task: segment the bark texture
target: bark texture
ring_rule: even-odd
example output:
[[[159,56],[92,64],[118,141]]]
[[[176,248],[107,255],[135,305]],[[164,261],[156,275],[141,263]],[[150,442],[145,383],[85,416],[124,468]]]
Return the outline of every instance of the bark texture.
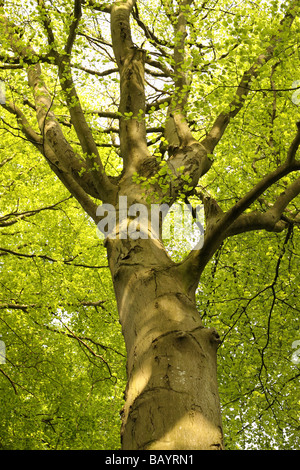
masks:
[[[127,364],[128,382],[126,392],[126,402],[122,415],[122,448],[131,450],[144,449],[170,450],[175,449],[201,449],[210,450],[223,449],[223,438],[216,372],[216,352],[220,340],[216,330],[204,328],[195,305],[195,300],[187,292],[184,280],[176,265],[171,261],[159,241],[151,240],[111,240],[107,242],[109,264],[112,273],[120,317],[128,355]]]

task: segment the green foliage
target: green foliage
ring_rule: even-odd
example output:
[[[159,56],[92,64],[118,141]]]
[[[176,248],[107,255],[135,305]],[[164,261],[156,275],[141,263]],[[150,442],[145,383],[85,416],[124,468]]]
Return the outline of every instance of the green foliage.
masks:
[[[56,181],[51,171],[30,147],[23,143],[19,146],[14,144],[12,159],[2,166],[0,177],[1,196],[0,237],[0,333],[6,346],[6,363],[0,366],[0,402],[1,406],[0,445],[1,449],[115,449],[120,447],[119,436],[120,424],[119,413],[122,406],[125,383],[125,354],[111,282],[108,272],[105,251],[96,234],[96,228],[88,219],[74,200],[70,198],[60,182]],[[11,142],[6,136],[6,147],[2,148],[0,162],[8,155]]]
[[[241,235],[226,242],[222,247],[206,270],[198,291],[198,306],[206,325],[216,327],[222,339],[218,357],[218,369],[226,448],[231,449],[299,449],[299,364],[292,360],[293,350],[293,342],[300,338],[299,317],[299,301],[296,287],[299,283],[299,254],[294,248],[299,245],[299,230],[295,230],[289,234],[267,236],[263,233]]]

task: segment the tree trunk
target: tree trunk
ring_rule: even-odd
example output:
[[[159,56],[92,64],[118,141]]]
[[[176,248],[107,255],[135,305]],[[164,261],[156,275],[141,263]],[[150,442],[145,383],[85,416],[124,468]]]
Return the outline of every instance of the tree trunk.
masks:
[[[215,330],[203,327],[194,299],[187,292],[184,276],[178,267],[169,257],[159,240],[114,240],[108,239],[107,244],[108,256],[127,353],[127,384],[125,396],[125,404],[122,414],[122,450],[188,450],[192,449],[209,450],[223,449],[222,429],[216,369],[216,353],[219,342],[219,336]]]

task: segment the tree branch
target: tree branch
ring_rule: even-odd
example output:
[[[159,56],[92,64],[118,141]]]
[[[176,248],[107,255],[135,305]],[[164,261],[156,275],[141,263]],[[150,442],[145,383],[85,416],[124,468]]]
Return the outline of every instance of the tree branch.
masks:
[[[87,265],[83,263],[78,263],[74,262],[75,257],[70,259],[62,260],[58,260],[47,255],[40,255],[23,253],[2,247],[0,247],[0,257],[4,254],[9,254],[14,255],[21,258],[34,259],[40,259],[51,262],[52,263],[62,262],[64,264],[72,266],[79,267],[94,269],[101,269],[108,268],[108,266],[104,265]]]
[[[56,56],[57,64],[59,68],[59,75],[61,86],[64,92],[73,125],[79,140],[86,159],[86,164],[91,174],[93,181],[98,193],[98,197],[103,201],[110,202],[114,202],[116,194],[116,187],[111,183],[106,174],[103,167],[96,143],[93,137],[91,130],[88,125],[73,81],[70,63],[70,58],[66,56],[62,57]]]
[[[22,132],[29,141],[39,150],[41,150],[42,144],[42,139],[41,135],[36,133],[33,128],[29,124],[27,119],[20,109],[12,102],[8,102],[1,105],[4,109],[15,116],[16,116],[19,127]]]
[[[38,5],[41,12],[42,22],[46,31],[49,45],[53,45],[55,44],[55,40],[52,28],[51,27],[51,23],[47,10],[45,6],[45,1],[43,0],[37,0]]]
[[[109,13],[111,12],[111,6],[107,3],[100,4],[100,3],[94,0],[81,0],[81,4],[88,7],[91,7],[93,10],[102,12]]]
[[[297,133],[294,139],[289,148],[287,156],[287,163],[292,165],[295,160],[296,153],[299,147],[300,143],[300,122],[297,122]]]
[[[6,372],[4,372],[2,368],[0,368],[0,372],[6,377],[12,386],[16,395],[18,395],[18,394],[17,390],[16,385],[10,377]]]
[[[65,53],[70,56],[73,46],[76,36],[76,31],[80,22],[81,17],[82,15],[81,4],[81,0],[74,0],[74,7],[73,20],[71,24],[69,34],[65,48]]]
[[[300,170],[300,162],[291,165],[285,163],[272,172],[267,175],[230,209],[224,215],[220,215],[213,221],[205,235],[204,245],[199,251],[195,250],[192,255],[193,258],[198,258],[200,274],[213,254],[230,231],[230,227],[247,208],[265,191],[271,186],[283,177],[294,171]],[[298,183],[293,185],[284,198],[282,197],[273,211],[268,212],[264,217],[256,218],[257,228],[264,223],[264,228],[271,230],[272,229],[278,230],[279,226],[275,226],[281,216],[280,209],[283,211],[293,195],[297,195],[297,191],[299,191],[299,180]],[[275,212],[277,209],[277,219]],[[247,222],[251,221],[250,217]],[[252,216],[252,223],[254,221]]]
[[[282,178],[290,173],[300,170],[300,161],[295,160],[296,145],[295,140],[298,139],[298,128],[296,137],[293,141],[288,152],[286,161],[259,181],[250,191],[225,213],[220,208],[216,203],[206,207],[207,225],[205,233],[203,248],[191,252],[183,262],[179,264],[179,269],[183,271],[190,280],[190,287],[191,291],[195,290],[198,284],[200,276],[208,262],[226,237],[252,230],[282,231],[288,225],[285,221],[281,219],[283,212],[287,206],[300,192],[300,178],[296,179],[276,200],[272,207],[264,213],[260,213],[256,211],[249,214],[243,214],[264,192]],[[291,148],[292,150],[293,158],[291,158]]]
[[[2,105],[2,107],[12,114],[16,116],[19,128],[29,142],[33,144],[46,159],[50,166],[53,170],[78,201],[78,195],[76,196],[75,186],[76,182],[72,183],[73,178],[77,180],[77,188],[83,196],[83,192],[79,190],[79,183],[85,191],[93,197],[97,198],[99,195],[92,182],[85,163],[77,158],[71,147],[68,147],[68,152],[65,156],[70,158],[62,163],[59,161],[57,156],[48,143],[41,135],[36,133],[31,127],[22,111],[13,103],[7,103]],[[85,204],[87,204],[88,200],[85,195]]]
[[[193,0],[182,0],[180,3],[181,8],[179,12],[177,21],[174,26],[175,39],[174,52],[174,86],[175,90],[169,107],[165,135],[167,140],[172,147],[176,146],[181,147],[187,146],[196,141],[192,134],[187,122],[185,108],[187,103],[190,85],[190,80],[185,65],[185,44],[187,33],[187,9],[193,2]]]
[[[207,136],[202,140],[202,144],[206,147],[209,153],[212,153],[214,149],[222,137],[231,119],[235,117],[243,107],[250,90],[251,90],[251,82],[257,77],[260,70],[263,66],[273,58],[275,49],[281,41],[284,33],[288,28],[290,28],[295,18],[294,11],[297,7],[298,3],[297,0],[292,0],[289,4],[285,16],[280,23],[280,27],[277,33],[271,37],[270,44],[264,53],[260,54],[252,66],[246,71],[245,71],[239,84],[234,98],[229,105],[229,111],[220,113]]]
[[[89,74],[94,75],[100,77],[104,77],[108,75],[113,74],[118,72],[118,68],[113,68],[102,71],[95,70],[85,67],[81,65],[72,65],[71,63],[71,67],[85,72]]]
[[[89,199],[84,189],[80,188],[81,180],[78,172],[76,182],[73,177],[74,168],[82,167],[73,150],[66,140],[59,124],[52,110],[52,99],[42,79],[41,66],[37,63],[30,66],[27,71],[28,81],[34,96],[37,119],[42,135],[38,142],[42,142],[43,148],[42,152],[51,163],[52,167],[77,200],[87,208],[90,215],[95,205]],[[69,86],[66,94],[69,98],[69,108],[75,129],[78,134],[84,151],[87,155],[94,156],[96,160],[96,167],[88,158],[87,163],[92,171],[84,177],[90,179],[97,192],[96,196],[104,201],[111,202],[115,200],[116,189],[105,173],[93,138],[82,111],[70,73],[70,57],[61,57],[53,50],[54,57],[58,63],[62,85],[65,90]],[[16,41],[14,33],[16,26],[2,16],[1,20],[11,44],[13,51],[21,57],[38,57],[32,47],[22,41]],[[43,21],[48,32],[48,39],[51,43],[50,24],[47,15]],[[44,0],[39,0],[40,6],[44,9]],[[66,71],[68,75],[68,80],[63,76]],[[78,17],[78,2],[75,7]],[[76,106],[71,100],[75,98]],[[93,213],[93,220],[97,216]]]
[[[85,156],[93,158],[87,158],[86,163],[89,170],[99,197],[104,201],[111,201],[115,196],[115,186],[110,182],[105,173],[103,167],[98,151],[97,146],[93,138],[92,133],[88,126],[73,82],[70,61],[70,56],[76,36],[76,31],[82,15],[81,4],[81,0],[74,0],[74,8],[73,19],[70,26],[69,34],[65,48],[65,55],[61,56],[53,49],[54,58],[58,67],[61,86],[65,93],[67,102],[73,125],[82,147]],[[45,15],[44,25],[48,33],[49,46],[52,44],[53,34],[51,36],[50,23]],[[45,14],[46,16],[46,10],[44,4],[44,0],[39,0]],[[49,105],[47,113],[49,113],[50,108]]]
[[[120,77],[120,143],[121,153],[124,163],[125,170],[132,171],[137,169],[141,162],[150,156],[147,145],[145,123],[144,117],[146,104],[145,101],[145,51],[137,48],[132,41],[130,23],[130,16],[136,0],[128,0],[121,3],[116,2],[112,7],[111,14],[111,31],[114,54],[119,69]]]
[[[21,212],[17,212],[17,211],[4,215],[0,217],[0,227],[7,227],[13,225],[21,220],[25,218],[30,217],[39,213],[46,210],[56,210],[57,206],[70,199],[71,196],[70,196],[50,206],[42,207],[43,208],[27,211]]]

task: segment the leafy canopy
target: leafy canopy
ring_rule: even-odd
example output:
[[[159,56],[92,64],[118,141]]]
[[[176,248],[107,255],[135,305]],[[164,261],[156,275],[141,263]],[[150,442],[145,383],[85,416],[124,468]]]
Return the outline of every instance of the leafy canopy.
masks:
[[[6,346],[6,363],[0,365],[1,447],[5,449],[114,449],[119,447],[119,417],[125,384],[125,352],[105,252],[91,219],[52,171],[43,155],[43,132],[38,123],[36,102],[46,97],[41,87],[35,95],[28,85],[28,71],[36,64],[41,64],[41,76],[51,99],[51,106],[43,112],[54,114],[79,164],[74,172],[85,184],[90,174],[104,168],[111,181],[117,181],[124,168],[119,137],[119,122],[135,119],[146,124],[148,150],[159,163],[152,181],[135,172],[132,179],[147,193],[157,182],[165,192],[174,181],[174,175],[167,164],[171,154],[166,119],[172,97],[176,96],[195,139],[204,140],[219,116],[230,116],[230,123],[210,157],[214,164],[196,185],[181,167],[183,199],[187,194],[194,205],[213,199],[222,211],[228,210],[264,177],[284,162],[297,132],[298,102],[293,98],[299,75],[299,26],[298,9],[281,1],[243,2],[213,1],[195,2],[163,0],[137,2],[131,16],[132,36],[136,48],[145,50],[146,94],[145,113],[120,112],[120,77],[112,49],[109,11],[114,2],[39,1],[0,1],[0,79],[5,84],[6,104],[0,108],[0,270],[0,333]],[[226,239],[205,267],[197,292],[197,305],[206,325],[216,327],[222,338],[218,368],[226,449],[299,449],[299,364],[295,342],[300,340],[299,323],[299,200],[298,196],[288,202],[278,231],[247,231]],[[297,182],[297,173],[291,171],[265,190],[246,210],[245,214],[268,211],[281,193]],[[100,155],[99,161],[80,142],[71,115],[79,103]],[[187,240],[177,244],[169,240],[168,251],[176,261],[187,255]],[[174,28],[180,11],[186,17],[186,34]],[[61,74],[57,60],[58,56],[70,64]],[[262,54],[265,58],[256,70],[251,68]],[[294,19],[288,26],[281,26],[284,16]],[[90,198],[100,203],[90,186]],[[251,81],[243,74],[251,70]],[[76,15],[81,2],[80,22]]]

